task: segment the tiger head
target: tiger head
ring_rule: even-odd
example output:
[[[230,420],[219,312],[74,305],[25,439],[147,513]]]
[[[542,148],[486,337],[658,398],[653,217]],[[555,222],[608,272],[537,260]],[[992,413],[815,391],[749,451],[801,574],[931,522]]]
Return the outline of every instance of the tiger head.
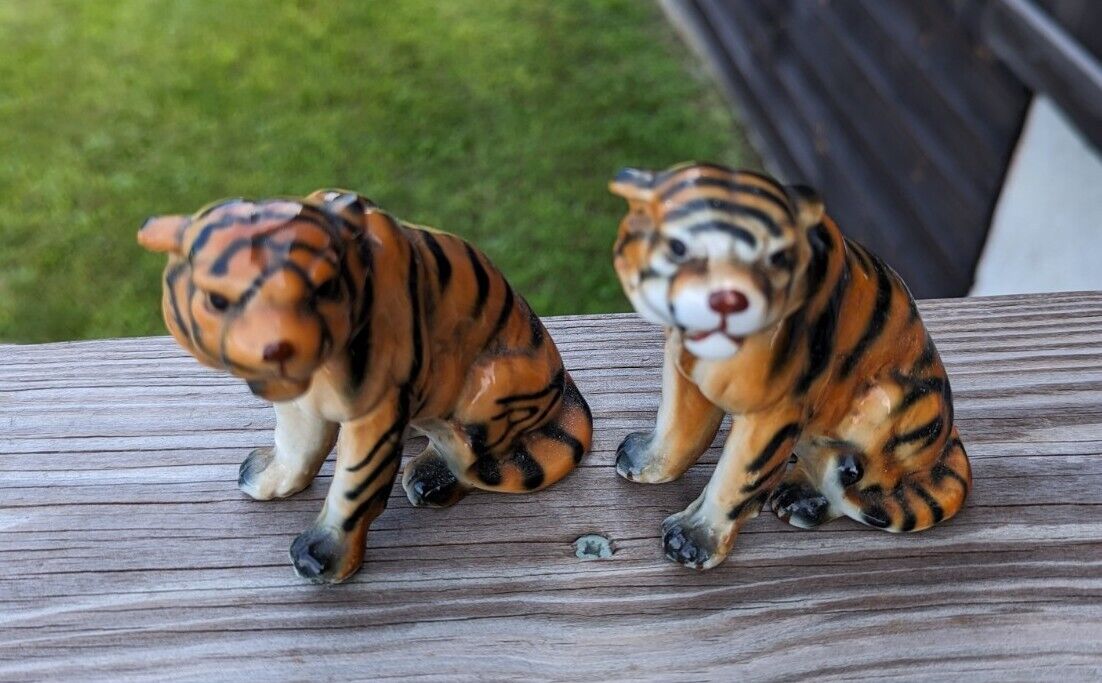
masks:
[[[347,343],[355,323],[355,302],[362,297],[366,272],[364,214],[370,203],[354,193],[320,190],[304,199],[230,200],[214,203],[190,216],[160,216],[149,219],[138,232],[138,242],[149,251],[167,253],[162,310],[167,327],[177,341],[203,364],[226,370],[246,380],[254,394],[273,401],[292,400],[306,391],[316,370]]]
[[[628,298],[641,316],[653,322],[682,330],[685,348],[698,358],[723,359],[736,353],[744,337],[769,328],[801,305],[808,294],[798,284],[813,256],[808,231],[822,221],[824,206],[811,190],[798,186],[783,186],[771,178],[751,171],[737,171],[709,163],[687,163],[659,172],[624,169],[609,183],[612,192],[628,200],[629,210],[621,223],[614,251],[614,265]]]

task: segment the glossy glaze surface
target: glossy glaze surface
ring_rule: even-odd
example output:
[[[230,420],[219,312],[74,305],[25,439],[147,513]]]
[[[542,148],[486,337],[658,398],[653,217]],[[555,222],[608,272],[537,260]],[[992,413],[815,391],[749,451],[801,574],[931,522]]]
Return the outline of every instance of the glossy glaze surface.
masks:
[[[730,553],[739,528],[768,502],[777,515],[797,527],[810,528],[843,515],[887,531],[918,531],[949,518],[960,509],[971,485],[970,465],[954,424],[950,384],[935,347],[903,282],[881,259],[843,236],[812,189],[783,185],[763,174],[692,162],[659,172],[624,169],[609,186],[630,204],[614,247],[614,265],[627,295],[642,316],[667,328],[661,407],[654,431],[627,435],[618,451],[617,472],[634,482],[657,483],[678,478],[711,443],[726,412],[733,415],[732,429],[715,472],[697,501],[663,522],[665,552],[671,560],[702,570],[716,565]]]
[[[360,568],[368,526],[383,510],[398,469],[405,431],[409,425],[428,435],[431,445],[407,466],[402,483],[411,502],[425,506],[451,506],[472,488],[508,492],[535,491],[556,482],[571,471],[591,445],[592,418],[541,321],[481,252],[453,235],[404,223],[354,193],[322,189],[305,198],[218,202],[190,216],[163,216],[148,220],[137,236],[144,248],[169,255],[164,280],[163,314],[169,331],[198,361],[244,378],[253,392],[276,403],[275,446],[252,452],[240,468],[239,488],[255,499],[288,497],[308,486],[335,442],[337,455],[334,478],[324,506],[314,525],[293,542],[290,555],[298,575],[316,581],[338,583]]]

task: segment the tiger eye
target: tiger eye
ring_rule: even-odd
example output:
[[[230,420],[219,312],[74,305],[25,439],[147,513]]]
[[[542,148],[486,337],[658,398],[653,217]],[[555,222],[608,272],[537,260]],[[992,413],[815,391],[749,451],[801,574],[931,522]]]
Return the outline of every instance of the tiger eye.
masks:
[[[680,239],[673,238],[669,240],[668,244],[670,251],[675,257],[680,258],[684,257],[688,251],[686,244]]]
[[[770,264],[777,268],[787,268],[791,266],[794,260],[792,249],[785,249],[772,254],[769,258]]]
[[[211,307],[216,311],[223,312],[229,308],[230,304],[229,300],[225,296],[212,292],[208,294],[208,301]]]

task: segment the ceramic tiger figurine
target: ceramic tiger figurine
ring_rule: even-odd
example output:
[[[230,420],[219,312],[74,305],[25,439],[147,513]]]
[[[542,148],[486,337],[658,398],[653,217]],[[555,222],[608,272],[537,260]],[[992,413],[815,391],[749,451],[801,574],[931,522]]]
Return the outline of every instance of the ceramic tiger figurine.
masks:
[[[353,192],[320,190],[303,199],[229,200],[211,205],[192,215],[150,218],[137,236],[144,248],[169,254],[163,282],[163,315],[170,333],[201,362],[245,379],[252,393],[275,402],[275,447],[254,450],[240,467],[238,487],[252,498],[264,500],[289,496],[308,486],[336,442],[336,465],[324,506],[314,525],[295,539],[289,552],[298,575],[319,582],[341,582],[360,568],[368,525],[384,510],[398,467],[408,425],[428,435],[429,446],[406,466],[402,482],[410,501],[417,506],[451,506],[473,488],[506,492],[536,491],[568,475],[591,446],[591,415],[543,324],[482,253],[458,237],[402,222]]]
[[[617,451],[618,474],[635,482],[660,483],[680,477],[710,445],[726,412],[734,419],[715,472],[698,500],[663,522],[665,554],[672,560],[697,569],[711,568],[728,556],[739,528],[768,502],[779,518],[806,529],[844,515],[868,525],[894,532],[919,531],[949,518],[960,509],[972,483],[969,463],[954,423],[950,384],[938,353],[903,282],[882,260],[842,234],[812,190],[782,184],[761,174],[704,163],[688,163],[660,172],[623,169],[609,186],[630,204],[614,246],[614,265],[624,289],[639,315],[667,328],[660,409],[654,431],[627,435]]]

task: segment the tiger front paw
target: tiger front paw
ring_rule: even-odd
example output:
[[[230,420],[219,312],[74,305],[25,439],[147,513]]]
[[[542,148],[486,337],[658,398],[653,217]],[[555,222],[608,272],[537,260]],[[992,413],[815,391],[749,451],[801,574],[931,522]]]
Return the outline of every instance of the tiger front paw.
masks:
[[[364,551],[363,534],[346,533],[333,527],[315,525],[298,536],[293,542],[290,548],[290,557],[297,576],[315,583],[340,583],[352,576],[361,567]]]
[[[288,497],[306,488],[313,479],[312,474],[306,475],[298,471],[290,471],[276,459],[273,448],[254,449],[239,467],[238,488],[247,495],[256,500],[269,500]]]
[[[663,483],[671,481],[676,477],[664,471],[652,454],[653,432],[636,432],[628,435],[617,448],[616,470],[619,475],[627,480],[639,483]]]
[[[832,510],[830,501],[826,496],[805,482],[782,482],[774,491],[769,500],[769,505],[778,518],[798,528],[809,529],[835,518],[839,515]]]
[[[709,569],[721,563],[726,557],[728,549],[722,547],[720,540],[721,535],[708,523],[696,517],[690,510],[669,516],[662,524],[663,536],[663,544],[666,556],[669,560],[693,569],[702,570]]]

